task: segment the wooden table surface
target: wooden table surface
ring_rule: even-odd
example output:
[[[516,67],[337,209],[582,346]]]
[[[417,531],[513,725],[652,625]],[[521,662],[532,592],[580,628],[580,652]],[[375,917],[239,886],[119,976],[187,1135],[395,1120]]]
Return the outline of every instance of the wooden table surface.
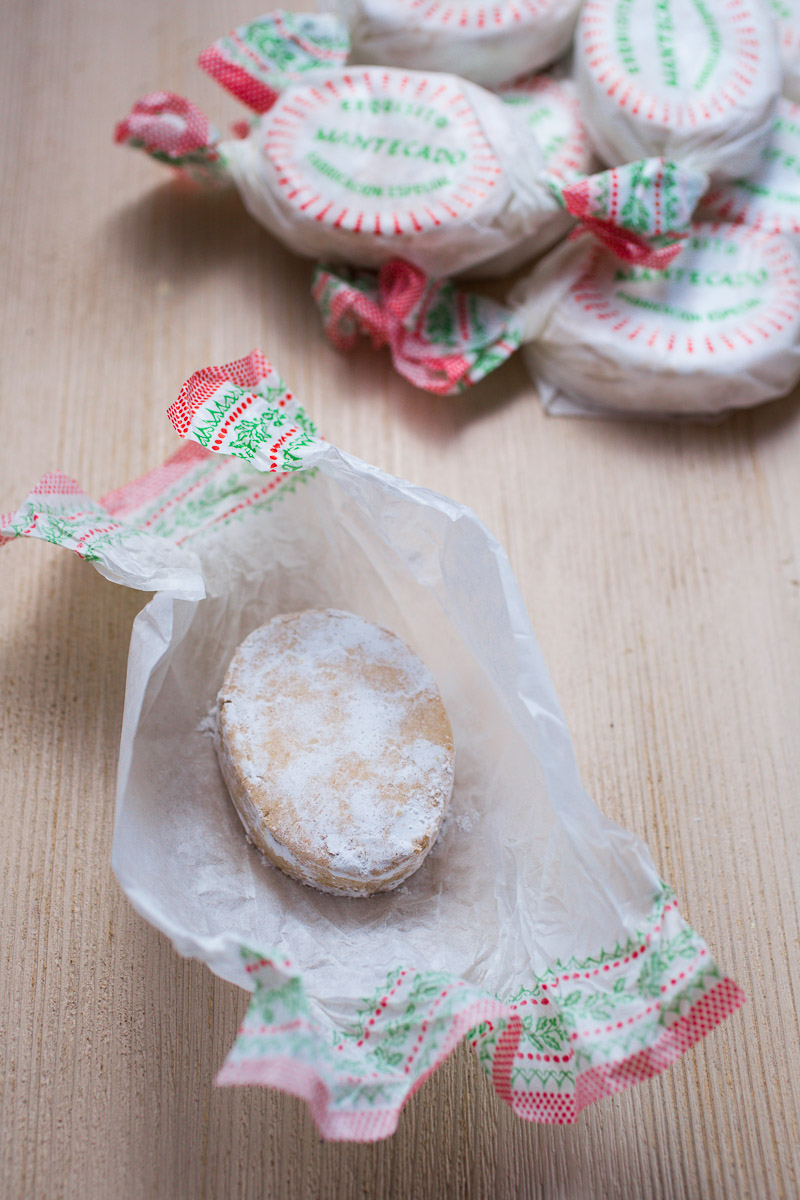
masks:
[[[385,469],[470,504],[509,551],[572,730],[585,782],[602,810],[641,836],[721,965],[747,992],[750,1002],[661,1078],[588,1109],[573,1128],[529,1127],[506,1111],[463,1046],[408,1104],[393,1139],[369,1146],[322,1143],[302,1103],[272,1091],[211,1086],[246,1003],[246,995],[175,953],[167,940],[136,916],[110,873],[113,797],[129,632],[146,596],[108,583],[73,555],[39,541],[18,541],[0,553],[0,691],[2,711],[0,982],[0,1195],[13,1200],[264,1197],[385,1198],[415,1197],[789,1197],[798,1195],[800,1086],[798,1011],[798,797],[800,686],[800,411],[795,397],[708,427],[546,418],[519,360],[460,400],[417,393],[392,374],[387,357],[366,349],[344,359],[325,344],[309,296],[310,264],[293,258],[247,217],[235,195],[205,195],[175,183],[144,157],[111,145],[111,126],[140,94],[163,86],[193,97],[223,125],[240,111],[195,65],[196,55],[218,34],[255,13],[215,0],[69,4],[12,0],[2,14],[2,413],[0,510],[15,508],[44,471],[59,467],[97,496],[159,464],[178,444],[164,411],[192,370],[263,347],[333,441]]]

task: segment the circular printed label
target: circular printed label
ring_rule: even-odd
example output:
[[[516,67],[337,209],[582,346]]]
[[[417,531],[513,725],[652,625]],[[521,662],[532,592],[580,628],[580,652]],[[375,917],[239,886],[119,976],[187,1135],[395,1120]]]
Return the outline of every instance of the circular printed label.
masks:
[[[286,201],[302,216],[340,229],[386,236],[412,233],[469,219],[490,197],[503,174],[467,97],[454,81],[390,69],[369,68],[333,75],[316,85],[288,89],[267,115],[260,134],[262,150],[276,172],[277,186]]]
[[[752,227],[787,234],[800,234],[800,105],[785,99],[780,99],[769,140],[762,148],[760,168],[747,179],[738,180],[715,189],[704,198],[702,211],[716,219],[746,224]]]
[[[537,140],[550,173],[566,181],[570,181],[588,172],[592,162],[592,152],[582,120],[575,87],[571,80],[557,80],[545,75],[538,75],[515,83],[499,93],[502,99],[520,111]]]
[[[749,10],[747,0],[728,0],[722,5],[709,0],[586,0],[581,15],[578,40],[585,64],[599,92],[640,120],[685,130],[687,134],[697,127],[719,119],[724,113],[742,104],[759,79],[760,39],[764,16]]]
[[[563,316],[591,343],[593,327],[607,346],[615,341],[625,359],[636,358],[669,371],[670,365],[684,370],[694,362],[700,370],[712,361],[718,370],[727,358],[743,358],[752,346],[760,356],[770,338],[784,343],[787,329],[796,328],[800,311],[800,270],[785,240],[741,226],[695,225],[684,250],[669,267],[659,270],[630,265],[599,249],[592,256],[586,272],[569,291]]]
[[[539,20],[553,8],[556,0],[455,0],[390,0],[394,20],[401,15],[397,10],[404,10],[418,26],[447,28],[456,36],[459,32],[484,32],[488,35],[499,30],[521,26],[528,22]]]

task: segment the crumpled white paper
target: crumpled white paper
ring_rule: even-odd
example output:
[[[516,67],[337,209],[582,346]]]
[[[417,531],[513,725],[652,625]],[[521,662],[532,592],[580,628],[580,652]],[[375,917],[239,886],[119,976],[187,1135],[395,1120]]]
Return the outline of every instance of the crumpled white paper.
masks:
[[[159,592],[137,616],[131,638],[119,764],[112,865],[131,903],[185,955],[199,958],[220,976],[255,992],[219,1080],[224,1083],[270,1083],[305,1098],[324,1136],[367,1141],[393,1132],[404,1100],[467,1035],[500,1096],[525,1120],[572,1122],[584,1105],[661,1071],[744,1001],[741,993],[715,966],[702,940],[684,923],[641,842],[600,815],[582,788],[568,732],[505,553],[469,508],[395,478],[324,443],[270,365],[256,352],[245,360],[196,373],[169,412],[177,429],[226,457],[189,447],[156,471],[92,507],[82,531],[76,518],[60,524],[52,502],[50,538],[80,551],[100,512],[122,542],[136,529],[175,547],[173,589]],[[213,745],[214,701],[231,655],[247,634],[276,614],[313,606],[351,610],[396,632],[423,658],[435,677],[452,722],[456,756],[455,792],[440,837],[420,870],[395,891],[365,899],[330,896],[306,887],[263,862],[247,841],[222,779]],[[0,522],[4,538],[32,533],[24,507]],[[113,544],[97,541],[91,559],[100,570],[117,554]],[[206,597],[197,593],[198,564]],[[145,567],[154,543],[142,546]]]
[[[180,951],[200,958],[225,978],[248,987],[238,944],[285,948],[302,970],[315,1005],[331,1021],[345,1023],[384,963],[400,962],[451,972],[495,994],[508,994],[553,960],[625,939],[648,912],[660,882],[641,843],[600,816],[581,788],[569,736],[504,552],[470,511],[330,448],[318,462],[318,473],[273,509],[225,526],[194,545],[203,560],[208,596],[194,604],[162,593],[149,603],[134,623],[122,734],[113,866],[137,910],[171,937]],[[230,657],[244,636],[279,612],[329,606],[356,612],[400,634],[434,673],[454,729],[457,781],[443,832],[422,869],[397,891],[367,900],[330,897],[299,884],[263,863],[246,840],[218,769],[208,718]]]

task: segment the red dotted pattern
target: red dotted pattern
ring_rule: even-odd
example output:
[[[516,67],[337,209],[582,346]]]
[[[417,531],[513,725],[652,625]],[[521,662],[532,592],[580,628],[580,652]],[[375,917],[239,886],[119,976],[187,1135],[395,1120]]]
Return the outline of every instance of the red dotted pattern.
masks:
[[[336,1064],[320,1060],[316,1068],[260,1052],[248,1058],[246,1045],[233,1049],[217,1081],[221,1083],[267,1083],[306,1098],[323,1136],[365,1141],[385,1136],[394,1130],[402,1104],[470,1029],[482,1025],[482,1034],[498,1036],[493,1050],[492,1079],[497,1092],[523,1120],[560,1124],[571,1124],[586,1105],[660,1073],[744,1002],[744,995],[731,979],[719,979],[680,1015],[665,1014],[651,1035],[655,1043],[617,1061],[586,1069],[573,1081],[571,1068],[552,1069],[552,1078],[542,1087],[513,1086],[512,1081],[523,1035],[522,1008],[558,1005],[557,992],[564,985],[601,976],[603,986],[613,986],[614,973],[646,954],[651,943],[683,926],[675,899],[671,899],[642,941],[618,949],[618,958],[576,965],[547,978],[537,993],[509,1005],[477,995],[461,980],[448,981],[425,1010],[416,1011],[413,1020],[418,1027],[408,1032],[414,1040],[406,1054],[404,1082],[393,1072],[383,1075],[369,1053],[371,1036],[379,1040],[382,1026],[405,1011],[418,971],[400,970],[364,1017],[357,1048],[365,1055],[363,1070],[353,1075],[338,1072],[339,1081],[357,1085],[380,1079],[405,1084],[395,1105],[354,1113],[332,1109],[326,1078]],[[686,978],[702,979],[702,961],[708,959],[708,950],[701,944],[695,957],[662,984],[662,992],[673,990]],[[420,1066],[421,1048],[434,1042],[435,1050],[424,1069]],[[252,973],[272,971],[271,959],[252,962]],[[571,1049],[566,1053],[548,1055],[548,1061],[566,1063],[574,1057]],[[595,1057],[613,1052],[613,1044],[605,1051],[603,1045],[587,1045]],[[456,1011],[441,1015],[441,1005],[450,997]],[[278,1029],[259,1025],[250,1031],[267,1035]],[[569,1036],[589,1040],[592,1030]],[[646,1011],[659,1009],[659,1001],[653,1001]],[[606,1032],[622,1027],[619,1021]],[[245,1018],[244,1032],[251,1028]],[[348,1049],[343,1041],[337,1050]]]
[[[644,184],[637,182],[637,172],[629,166],[613,169],[573,182],[563,189],[562,196],[568,212],[582,222],[582,228],[591,233],[617,256],[625,261],[656,269],[664,268],[679,254],[682,247],[681,240],[688,236],[690,222],[700,184],[694,172],[687,172],[676,166],[671,174],[669,188],[679,188],[681,201],[674,227],[666,231],[662,226],[664,179],[664,159],[653,159]],[[637,192],[651,209],[650,228],[646,236],[620,224],[620,213],[625,201]],[[669,235],[672,240],[670,244],[654,247],[649,239]]]
[[[575,1097],[578,1112],[589,1104],[654,1076],[664,1070],[745,1002],[745,996],[732,980],[725,978],[693,1005],[689,1012],[675,1021],[663,1034],[657,1043],[617,1063],[608,1063],[597,1066],[582,1074],[577,1078]]]
[[[535,98],[540,104],[544,102],[551,108],[559,110],[569,118],[569,131],[560,147],[547,161],[548,170],[553,175],[568,179],[577,172],[582,173],[589,169],[593,154],[582,118],[580,106],[571,81],[564,81],[544,75],[521,77],[499,93],[504,98],[522,93]]]
[[[32,490],[31,495],[83,495],[83,489],[76,480],[60,472],[56,471],[45,474]]]
[[[437,1025],[435,1034],[426,1028],[426,1036],[438,1036],[436,1057],[427,1068],[410,1072],[400,1100],[389,1107],[350,1111],[334,1108],[322,1065],[315,1067],[301,1060],[274,1055],[237,1059],[235,1048],[215,1079],[218,1085],[268,1085],[299,1097],[306,1102],[322,1136],[329,1139],[365,1142],[387,1137],[396,1129],[402,1107],[410,1096],[449,1055],[470,1028],[491,1017],[501,1017],[507,1011],[501,1002],[488,999],[472,999],[456,1012],[445,1025]],[[378,1009],[383,1009],[390,996],[413,979],[416,971],[399,972],[394,988],[379,1002]],[[366,1070],[360,1076],[346,1076],[347,1082],[356,1085],[380,1078],[378,1072]],[[454,981],[452,986],[444,989],[432,1006],[431,1014],[454,986],[467,987],[462,981]],[[258,1027],[257,1032],[265,1034],[279,1031],[274,1027]],[[265,960],[253,966],[256,972],[267,964]],[[247,1021],[239,1033],[247,1033]]]
[[[231,60],[226,56],[222,46],[219,42],[203,52],[198,59],[199,65],[223,87],[255,112],[261,114],[269,110],[278,98],[279,91]]]
[[[353,348],[359,335],[368,335],[376,349],[388,345],[396,371],[415,385],[434,394],[447,395],[459,392],[482,376],[472,372],[476,336],[472,330],[467,296],[458,293],[455,299],[455,314],[461,338],[461,347],[438,347],[431,344],[424,332],[427,313],[441,295],[442,284],[430,281],[420,269],[402,260],[396,259],[384,265],[377,276],[377,287],[367,291],[330,270],[318,269],[312,293],[322,315],[324,333],[338,350],[347,351]],[[493,365],[498,365],[516,349],[516,343],[505,336],[506,328],[502,327],[492,349],[496,357]]]
[[[503,173],[468,97],[450,76],[415,76],[394,71],[385,73],[370,67],[327,79],[324,86],[295,87],[290,97],[283,96],[262,126],[262,148],[277,174],[277,182],[286,201],[305,217],[333,227],[381,237],[419,232],[424,229],[467,219],[476,205],[481,205],[500,181]],[[327,196],[319,191],[319,176],[309,169],[305,155],[297,149],[306,130],[339,101],[362,100],[379,102],[398,100],[429,104],[447,116],[469,144],[468,157],[444,191],[432,195],[426,205],[417,200],[396,201],[389,211],[372,212]]]
[[[193,419],[199,408],[225,384],[231,382],[242,388],[256,388],[261,381],[273,373],[273,369],[261,352],[255,349],[246,357],[221,366],[210,366],[196,372],[183,384],[177,400],[167,409],[168,418],[181,437],[186,437]]]
[[[220,512],[208,521],[208,525],[214,525],[223,523],[239,513],[257,504],[271,493],[276,492],[287,479],[290,472],[283,472],[278,474],[267,484],[251,493],[231,507]],[[193,535],[188,533],[176,540],[176,545],[181,545]]]
[[[576,1106],[575,1096],[571,1093],[550,1093],[546,1092],[526,1093],[515,1092],[509,1102],[514,1112],[523,1119],[532,1122],[554,1124],[573,1124],[576,1118],[578,1110]]]
[[[127,117],[115,127],[114,142],[142,146],[149,153],[158,152],[176,159],[198,149],[209,149],[217,144],[219,137],[203,112],[190,101],[169,92],[161,91],[146,95],[136,102]]]
[[[192,441],[186,443],[161,466],[124,486],[101,497],[100,503],[113,515],[128,513],[158,499],[198,463],[210,457],[210,452],[196,442]]]
[[[64,503],[59,516],[66,524],[56,541],[81,557],[85,557],[85,547],[91,537],[121,529],[118,522],[105,520],[110,514],[92,500],[83,490],[76,480],[57,471],[45,474],[29,494],[23,507],[31,506],[26,513],[29,519],[27,526],[13,533],[11,528],[18,513],[0,514],[0,538],[3,544],[17,536],[49,537],[45,519],[44,530],[40,521],[51,514],[36,506],[37,497],[78,497],[78,504],[73,501]]]
[[[640,266],[656,269],[662,269],[668,266],[682,250],[684,240],[689,232],[673,234],[675,240],[668,245],[654,247],[646,238],[631,231],[625,230],[610,223],[586,216],[577,231],[570,235],[573,238],[583,232],[590,233],[619,259]]]
[[[583,57],[599,97],[608,96],[620,108],[645,121],[672,127],[678,131],[694,131],[743,103],[752,103],[749,94],[758,76],[762,48],[758,39],[758,21],[745,0],[724,0],[717,17],[724,22],[727,37],[726,74],[711,78],[715,86],[702,90],[691,100],[684,89],[679,89],[675,99],[665,99],[648,89],[647,80],[640,87],[622,66],[614,45],[616,8],[612,0],[586,0],[581,11],[575,43],[575,54]]]
[[[301,79],[304,70],[278,70],[274,61],[260,53],[250,35],[254,31],[251,26],[242,26],[216,42],[199,56],[199,65],[228,91],[257,113],[264,113],[273,105],[284,87]],[[331,68],[344,65],[348,56],[345,29],[341,27],[342,47],[332,47],[316,43],[312,37],[304,37],[297,29],[287,26],[284,13],[277,9],[256,24],[279,36],[290,51],[297,52],[306,70],[313,65]],[[323,36],[330,34],[328,19]]]
[[[707,337],[704,344],[707,352],[734,351],[740,341],[752,346],[757,339],[768,340],[774,332],[781,332],[788,322],[796,323],[800,309],[800,275],[796,258],[784,238],[745,227],[718,223],[701,223],[692,226],[691,232],[701,237],[712,235],[719,243],[732,242],[744,248],[749,244],[769,274],[769,287],[757,322],[746,315],[740,318],[741,324],[728,325],[728,333],[720,332]],[[588,313],[611,330],[632,341],[644,332],[651,333],[647,344],[654,347],[661,332],[650,317],[630,328],[631,318],[626,314],[615,296],[616,284],[608,260],[599,249],[588,260],[584,275],[570,288],[569,295],[584,313]],[[696,349],[690,335],[663,334],[662,347],[668,351]],[[690,262],[692,254],[690,249],[687,253]]]
[[[510,1083],[511,1070],[522,1027],[518,1016],[510,1014],[494,1054],[493,1081],[498,1093],[521,1119],[539,1123],[570,1124],[587,1105],[656,1075],[667,1067],[744,1002],[744,996],[733,981],[724,979],[666,1031],[655,1045],[620,1061],[592,1068],[579,1076],[573,1092],[511,1090]],[[332,1110],[330,1091],[318,1070],[305,1063],[277,1056],[226,1062],[216,1079],[219,1085],[257,1084],[275,1087],[306,1100],[322,1135],[333,1140],[369,1141],[388,1136],[396,1128],[402,1104],[441,1063],[470,1027],[504,1013],[499,1002],[477,1001],[454,1016],[433,1065],[411,1080],[401,1103],[390,1108],[351,1112]],[[258,1033],[280,1032],[275,1027],[259,1027]],[[377,1012],[382,1011],[391,992],[379,1002]],[[362,1079],[378,1078],[376,1072],[366,1072]],[[268,964],[266,960],[253,966],[254,971]]]

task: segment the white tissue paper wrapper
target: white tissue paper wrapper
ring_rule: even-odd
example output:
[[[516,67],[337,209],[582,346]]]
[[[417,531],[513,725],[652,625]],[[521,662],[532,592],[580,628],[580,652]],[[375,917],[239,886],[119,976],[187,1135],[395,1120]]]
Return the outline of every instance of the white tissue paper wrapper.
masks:
[[[575,38],[574,67],[584,119],[596,151],[606,164],[615,165],[657,154],[705,172],[714,181],[748,176],[757,166],[761,147],[768,134],[781,84],[777,31],[771,14],[762,0],[696,2],[689,0],[585,0]]]
[[[740,225],[700,222],[690,224],[684,246],[666,246],[665,262],[655,250],[652,261],[628,262],[584,234],[554,249],[510,293],[507,306],[448,281],[431,281],[409,263],[387,263],[376,276],[319,267],[312,288],[327,337],[340,351],[350,351],[360,336],[368,336],[376,348],[387,344],[396,370],[417,387],[443,396],[460,393],[503,364],[520,346],[546,410],[567,415],[715,418],[734,408],[751,406],[789,393],[800,377],[800,250],[785,237]]]
[[[800,102],[800,11],[796,0],[769,0],[769,8],[777,24],[780,56],[783,73],[783,95],[796,102]]]
[[[770,135],[762,146],[759,166],[749,177],[718,185],[704,196],[698,214],[699,218],[746,224],[752,228],[784,234],[796,242],[800,231],[800,105],[782,97],[778,103]]]
[[[153,93],[139,101],[116,129],[115,137],[209,184],[232,179],[252,216],[297,254],[373,267],[399,255],[417,263],[438,277],[479,268],[488,275],[505,269],[501,256],[511,252],[517,262],[549,245],[574,223],[559,199],[564,180],[547,170],[539,143],[522,115],[494,95],[454,76],[374,67],[326,68],[313,81],[287,84],[241,138],[224,140],[195,105],[168,92]],[[216,78],[228,79],[215,58]]]
[[[340,12],[349,26],[353,54],[355,61],[454,73],[487,87],[497,87],[525,73],[536,71],[560,58],[569,48],[580,7],[579,0],[493,0],[492,4],[479,0],[321,0],[319,8]]]
[[[296,253],[361,267],[381,266],[400,257],[435,278],[463,274],[502,275],[545,250],[569,230],[575,217],[625,258],[662,257],[669,245],[684,237],[686,221],[709,181],[706,171],[652,156],[584,180],[579,167],[587,149],[577,102],[566,84],[548,83],[553,104],[543,109],[535,94],[536,84],[515,83],[503,100],[453,75],[384,67],[339,66],[347,52],[348,32],[331,13],[319,18],[277,12],[239,27],[216,41],[199,59],[212,76],[259,114],[252,122],[237,125],[238,140],[223,140],[197,106],[173,93],[157,92],[141,98],[115,129],[115,140],[143,149],[153,157],[210,185],[233,181],[252,215]],[[557,143],[543,152],[536,126]]]
[[[230,172],[251,214],[297,254],[373,267],[398,254],[423,267],[432,275],[448,275],[480,267],[483,273],[494,273],[493,259],[510,250],[522,259],[549,244],[573,223],[551,192],[539,144],[525,122],[495,96],[453,76],[359,67],[327,73],[324,86],[289,87],[244,140],[224,143],[222,148]]]
[[[505,553],[474,515],[459,504],[391,476],[324,443],[262,355],[197,373],[170,412],[177,430],[197,441],[156,472],[104,499],[123,540],[132,529],[171,547],[175,578],[138,614],[131,639],[120,755],[113,867],[131,903],[185,955],[199,958],[220,976],[253,991],[253,1000],[218,1082],[270,1084],[305,1098],[324,1137],[365,1141],[390,1135],[408,1094],[467,1036],[502,1099],[526,1120],[570,1123],[586,1104],[660,1071],[743,1002],[741,991],[715,967],[702,940],[684,923],[641,842],[600,815],[581,786],[569,735]],[[453,724],[457,775],[451,808],[440,838],[422,868],[397,891],[366,899],[337,898],[307,888],[265,864],[247,842],[217,765],[212,736],[215,698],[229,659],[243,637],[277,613],[320,606],[351,610],[396,632],[424,659],[436,679]],[[0,523],[4,539],[31,532],[32,512],[46,495],[50,521],[58,506],[59,477]],[[66,526],[50,528],[50,540],[80,544],[80,518]],[[146,587],[147,550],[136,586]],[[95,564],[114,551],[99,544]]]
[[[788,394],[800,378],[800,255],[788,239],[741,226],[697,223],[680,255],[663,271],[621,262],[583,239],[564,244],[542,261],[508,297],[519,321],[525,359],[545,407],[553,413],[575,415],[714,416]]]
[[[571,78],[554,75],[538,74],[519,79],[497,92],[503,100],[517,108],[536,138],[548,170],[567,184],[582,176],[590,174],[596,169],[597,163],[585,128],[575,83]]]

